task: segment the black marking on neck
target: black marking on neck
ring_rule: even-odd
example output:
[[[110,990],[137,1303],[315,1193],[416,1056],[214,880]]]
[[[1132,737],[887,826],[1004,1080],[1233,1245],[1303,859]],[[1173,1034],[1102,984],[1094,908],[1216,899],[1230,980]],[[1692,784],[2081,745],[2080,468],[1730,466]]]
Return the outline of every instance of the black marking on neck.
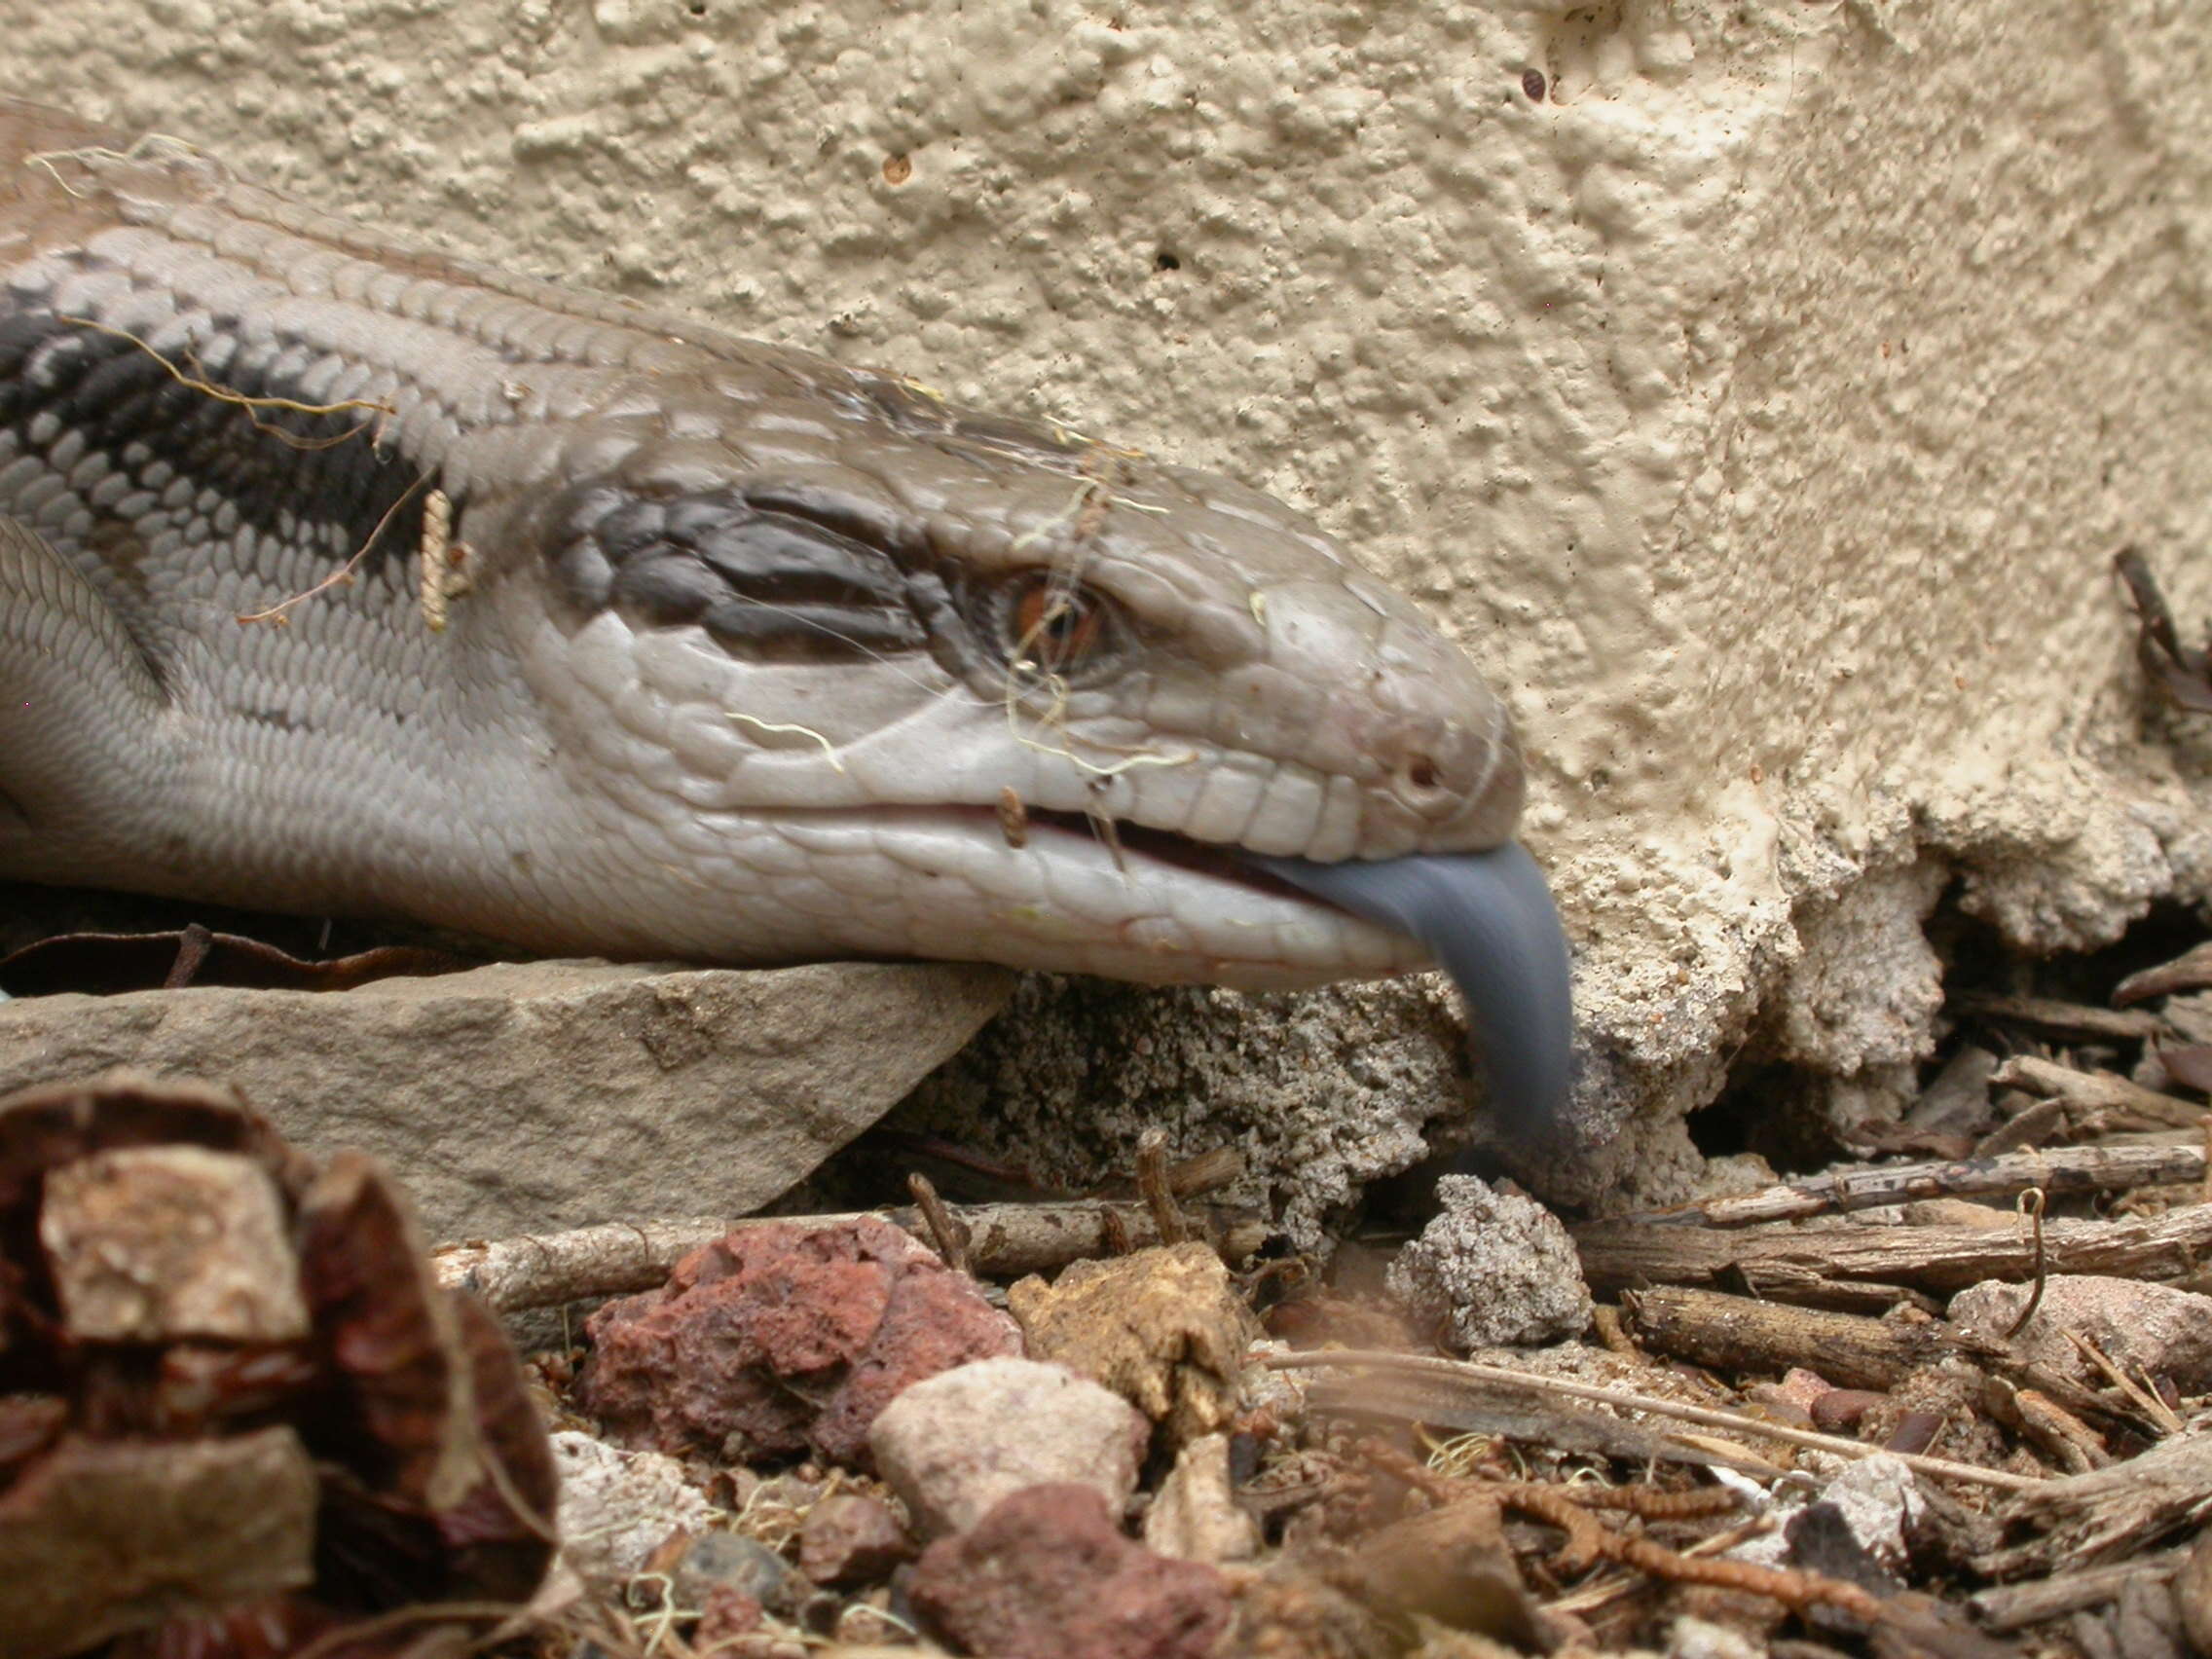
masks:
[[[144,537],[163,519],[199,517],[206,500],[228,506],[242,524],[266,535],[289,534],[337,564],[376,540],[357,570],[368,571],[414,555],[422,535],[421,473],[391,447],[380,447],[381,412],[364,406],[311,413],[316,400],[288,365],[308,361],[314,348],[283,337],[247,341],[231,319],[213,318],[193,332],[203,343],[196,354],[170,356],[123,334],[36,305],[0,314],[0,429],[13,435],[18,456],[53,456],[59,444],[80,443],[67,471],[95,457],[160,499],[179,477],[190,482],[195,499],[181,509],[159,507],[140,521],[96,514],[89,549],[97,554]]]

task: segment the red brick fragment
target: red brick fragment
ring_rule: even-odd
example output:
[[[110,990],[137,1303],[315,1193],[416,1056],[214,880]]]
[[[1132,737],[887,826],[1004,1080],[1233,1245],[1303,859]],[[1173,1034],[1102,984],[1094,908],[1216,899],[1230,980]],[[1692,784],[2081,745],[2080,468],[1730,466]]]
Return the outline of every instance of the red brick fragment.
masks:
[[[835,1462],[867,1466],[866,1430],[878,1412],[907,1384],[971,1360],[1021,1351],[1014,1321],[990,1307],[975,1283],[889,1223],[862,1218],[832,1228],[791,1226],[740,1229],[683,1258],[663,1289],[607,1304],[585,1325],[595,1348],[580,1379],[579,1397],[616,1442],[678,1454],[698,1448],[741,1457],[812,1451]]]

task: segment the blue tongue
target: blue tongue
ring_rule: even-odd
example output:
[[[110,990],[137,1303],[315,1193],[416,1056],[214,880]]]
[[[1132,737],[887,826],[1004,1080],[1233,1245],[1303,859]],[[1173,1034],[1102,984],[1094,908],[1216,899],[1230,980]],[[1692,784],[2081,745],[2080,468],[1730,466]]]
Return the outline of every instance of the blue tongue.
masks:
[[[1465,1000],[1481,1055],[1493,1111],[1511,1130],[1540,1132],[1558,1123],[1567,1096],[1573,1029],[1568,956],[1558,914],[1540,869],[1517,842],[1484,852],[1321,864],[1299,859],[1245,855],[1249,863],[1357,916],[1420,940],[1456,981]]]

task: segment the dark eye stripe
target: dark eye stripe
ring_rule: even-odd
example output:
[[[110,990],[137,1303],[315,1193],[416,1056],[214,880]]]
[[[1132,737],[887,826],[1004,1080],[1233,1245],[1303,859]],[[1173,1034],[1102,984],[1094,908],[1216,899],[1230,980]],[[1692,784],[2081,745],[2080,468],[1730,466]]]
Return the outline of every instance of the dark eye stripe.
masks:
[[[781,601],[837,601],[854,598],[879,605],[901,601],[904,575],[887,554],[830,532],[776,513],[759,513],[748,520],[717,527],[706,538],[688,541],[705,563],[744,592]]]
[[[778,498],[775,506],[734,491],[674,498],[644,497],[599,488],[574,490],[552,513],[550,573],[571,604],[587,612],[611,606],[646,627],[700,625],[734,654],[772,661],[841,660],[917,650],[928,645],[927,630],[911,604],[913,576],[893,554],[853,533],[860,525],[817,522],[804,503]]]
[[[915,650],[925,643],[921,626],[906,609],[867,610],[817,605],[766,606],[752,601],[732,599],[710,609],[703,620],[708,632],[723,645],[765,656],[772,649],[777,661],[793,657],[837,655],[839,646],[851,647],[854,654],[878,654]]]

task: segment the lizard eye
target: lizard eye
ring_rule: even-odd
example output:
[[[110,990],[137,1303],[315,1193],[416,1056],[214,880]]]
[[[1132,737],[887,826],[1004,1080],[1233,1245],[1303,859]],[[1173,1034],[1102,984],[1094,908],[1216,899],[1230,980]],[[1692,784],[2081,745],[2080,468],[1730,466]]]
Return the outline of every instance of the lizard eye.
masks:
[[[1043,673],[1059,674],[1084,665],[1099,655],[1108,642],[1110,606],[1105,599],[1060,573],[1040,571],[1019,579],[1012,586],[1003,623],[1004,645],[1012,661],[1033,663]]]

